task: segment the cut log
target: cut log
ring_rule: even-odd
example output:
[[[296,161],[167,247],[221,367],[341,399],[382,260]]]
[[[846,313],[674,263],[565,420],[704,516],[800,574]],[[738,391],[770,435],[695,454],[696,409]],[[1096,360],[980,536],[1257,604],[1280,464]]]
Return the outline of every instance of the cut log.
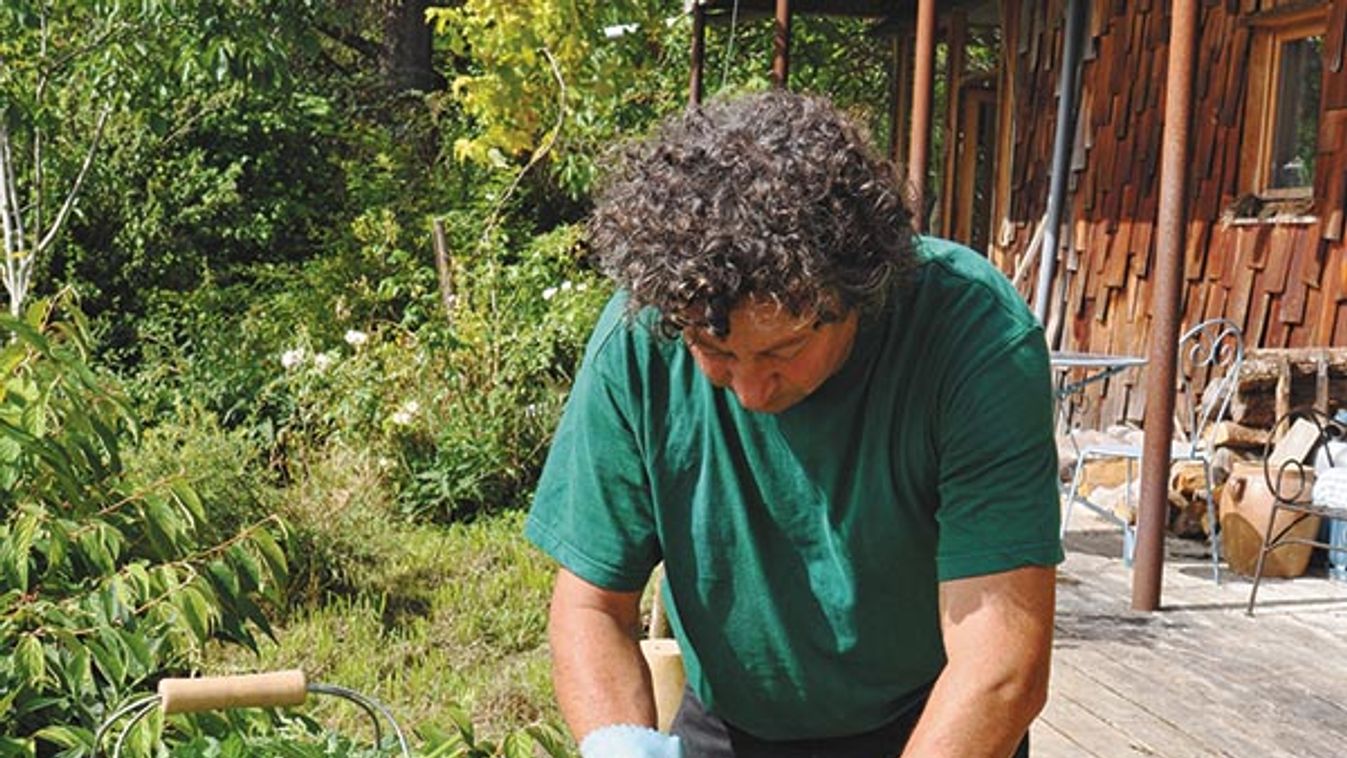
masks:
[[[1312,406],[1326,413],[1347,405],[1347,348],[1305,348],[1283,349],[1250,349],[1246,354],[1230,409],[1231,418],[1242,425],[1269,429],[1283,413],[1291,408]]]
[[[1269,436],[1269,430],[1262,428],[1247,426],[1231,421],[1224,421],[1217,424],[1213,427],[1211,443],[1213,448],[1223,447],[1245,449],[1261,449],[1265,447]]]

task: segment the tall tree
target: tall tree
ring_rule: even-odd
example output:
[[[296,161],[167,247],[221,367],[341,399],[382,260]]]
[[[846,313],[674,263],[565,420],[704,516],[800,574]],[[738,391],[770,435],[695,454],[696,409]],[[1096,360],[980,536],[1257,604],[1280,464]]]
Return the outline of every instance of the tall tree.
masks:
[[[394,91],[414,90],[431,91],[443,88],[445,81],[435,69],[432,60],[433,51],[431,29],[427,22],[426,11],[432,4],[427,0],[386,0],[383,10],[382,26],[383,38],[380,54],[380,66],[386,85]]]
[[[160,0],[125,3],[112,0],[7,0],[0,4],[0,220],[4,259],[0,279],[8,295],[10,314],[19,314],[31,290],[37,261],[61,241],[63,227],[77,208],[105,133],[117,119],[137,107],[155,106],[162,112],[152,121],[167,133],[182,125],[171,123],[175,94],[194,92],[226,81],[275,79],[286,75],[279,30],[305,16],[312,0],[289,0],[285,2],[183,3]],[[200,114],[178,114],[178,118],[193,119]]]

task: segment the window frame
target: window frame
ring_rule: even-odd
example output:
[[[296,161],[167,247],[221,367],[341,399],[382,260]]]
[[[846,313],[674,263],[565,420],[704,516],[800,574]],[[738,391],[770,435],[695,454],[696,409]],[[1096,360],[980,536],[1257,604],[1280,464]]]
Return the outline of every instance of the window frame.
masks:
[[[1274,149],[1276,110],[1279,103],[1281,52],[1286,43],[1317,35],[1327,37],[1330,5],[1326,3],[1312,7],[1255,15],[1244,20],[1252,28],[1250,57],[1248,63],[1248,82],[1241,161],[1248,169],[1241,184],[1244,192],[1266,200],[1288,200],[1314,197],[1314,180],[1304,187],[1270,188],[1270,164]],[[1318,119],[1322,123],[1322,94]]]

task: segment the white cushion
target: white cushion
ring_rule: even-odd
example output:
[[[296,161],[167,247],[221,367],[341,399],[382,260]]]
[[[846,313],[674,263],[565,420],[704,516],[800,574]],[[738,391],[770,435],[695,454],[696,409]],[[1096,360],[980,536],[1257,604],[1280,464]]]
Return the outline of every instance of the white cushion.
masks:
[[[1326,469],[1318,473],[1312,492],[1312,500],[1315,505],[1347,511],[1347,466],[1340,466]]]

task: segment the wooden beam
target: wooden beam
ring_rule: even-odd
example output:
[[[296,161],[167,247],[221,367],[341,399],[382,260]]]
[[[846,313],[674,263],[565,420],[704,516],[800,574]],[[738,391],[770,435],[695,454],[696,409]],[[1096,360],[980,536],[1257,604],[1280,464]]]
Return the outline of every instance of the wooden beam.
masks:
[[[967,40],[967,15],[961,11],[953,11],[946,17],[946,73],[945,77],[946,107],[944,130],[942,185],[940,194],[941,212],[941,236],[948,238],[954,237],[955,221],[955,189],[961,179],[957,174],[957,159],[961,126],[960,94],[964,75]]]
[[[792,8],[792,0],[775,0],[774,35],[774,55],[772,71],[773,82],[776,87],[784,89],[788,87]]]
[[[915,227],[918,232],[926,231],[926,178],[928,166],[933,94],[933,74],[935,46],[935,0],[920,0],[918,8],[914,65],[913,108],[909,153],[908,182],[912,198]]]

